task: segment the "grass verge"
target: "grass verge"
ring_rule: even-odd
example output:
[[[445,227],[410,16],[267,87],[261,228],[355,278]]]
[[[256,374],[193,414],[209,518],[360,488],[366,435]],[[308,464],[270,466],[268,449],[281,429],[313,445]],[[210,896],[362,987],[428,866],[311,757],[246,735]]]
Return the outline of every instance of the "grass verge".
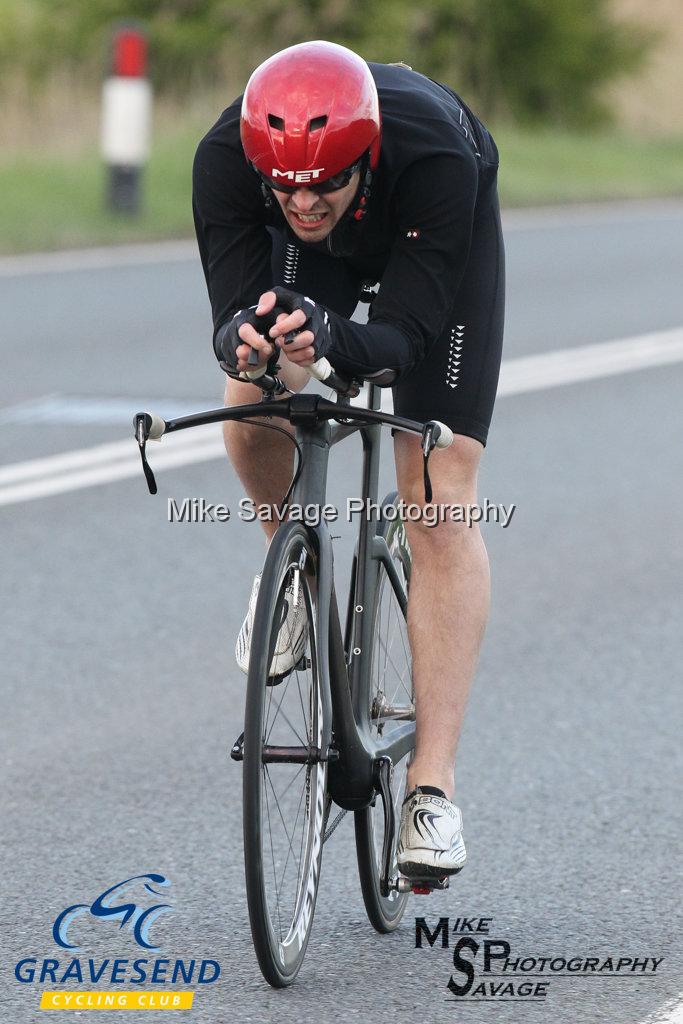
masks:
[[[31,153],[3,163],[0,167],[0,194],[4,197],[0,209],[0,252],[12,253],[187,236],[192,232],[191,193],[191,167],[195,147],[201,132],[186,132],[156,140],[152,157],[145,171],[143,211],[138,217],[110,213],[105,207],[106,174],[96,149],[70,156]]]
[[[563,203],[662,197],[683,195],[683,137],[650,139],[612,134],[581,135],[554,131],[531,132],[506,128],[494,132],[501,156],[500,187],[502,204],[509,206],[525,206],[543,203]]]
[[[104,208],[105,173],[95,149],[68,156],[32,153],[10,158],[6,154],[0,167],[0,253],[9,253],[187,236],[192,234],[191,199],[191,167],[194,150],[202,129],[184,126],[155,140],[153,155],[146,172],[144,211],[138,219],[109,213]],[[501,154],[500,190],[504,206],[683,195],[683,138],[646,140],[614,135],[583,136],[549,131],[532,133],[505,128],[494,132]]]

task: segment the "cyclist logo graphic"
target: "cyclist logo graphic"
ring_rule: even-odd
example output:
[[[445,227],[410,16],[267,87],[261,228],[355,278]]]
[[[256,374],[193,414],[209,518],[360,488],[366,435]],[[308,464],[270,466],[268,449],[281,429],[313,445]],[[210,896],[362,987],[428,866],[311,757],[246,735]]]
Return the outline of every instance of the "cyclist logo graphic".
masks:
[[[80,948],[69,941],[69,930],[75,919],[87,914],[97,918],[119,921],[119,928],[128,927],[138,945],[146,949],[155,950],[159,948],[150,941],[150,928],[161,914],[171,912],[173,908],[169,904],[159,903],[146,907],[128,898],[128,902],[115,902],[125,895],[129,890],[142,889],[156,897],[161,895],[150,883],[161,887],[170,886],[169,880],[159,873],[151,873],[127,879],[116,884],[102,893],[90,904],[76,904],[68,907],[59,914],[55,920],[52,929],[54,941],[61,947],[72,950]],[[150,902],[145,898],[144,903]]]
[[[434,823],[438,815],[423,809],[415,811],[414,820],[414,826],[420,836],[424,838],[423,828],[427,834],[427,837],[431,837],[433,841],[438,841],[440,837]]]

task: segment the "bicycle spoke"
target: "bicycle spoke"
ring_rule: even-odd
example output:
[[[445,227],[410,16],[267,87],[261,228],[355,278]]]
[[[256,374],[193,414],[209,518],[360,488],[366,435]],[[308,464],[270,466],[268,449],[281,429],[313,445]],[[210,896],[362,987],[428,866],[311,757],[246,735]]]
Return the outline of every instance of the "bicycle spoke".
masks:
[[[290,848],[287,855],[283,869],[281,880],[281,885],[284,880],[284,876],[289,863],[290,853],[294,856],[295,863],[297,864],[297,886],[296,891],[298,894],[298,884],[300,876],[301,866],[301,850],[300,853],[300,858],[298,863],[292,847],[290,843]],[[302,789],[298,807],[296,817],[292,831],[295,835],[300,813],[305,789]],[[306,831],[302,829],[302,837]]]
[[[309,744],[308,741],[303,739],[290,720],[288,715],[279,707],[278,712],[294,734],[302,748],[306,748]],[[268,735],[269,739],[272,732],[272,725]]]
[[[264,739],[264,745],[268,745],[277,719],[280,714],[295,735],[302,747],[306,747],[308,744],[301,736],[289,719],[286,713],[282,710],[282,706],[286,698],[289,685],[291,680],[291,675],[285,684],[272,722],[267,735]],[[269,687],[272,702],[272,691],[277,687]]]
[[[300,846],[298,860],[294,849],[292,836],[296,833],[297,825],[299,821],[305,790],[302,788],[291,837],[285,826],[285,829],[289,848],[278,885],[277,870],[274,857],[274,848],[276,844],[273,838],[273,832],[268,803],[269,832],[271,839],[271,853],[273,864],[275,899],[279,925],[280,938],[282,939],[282,923],[281,916],[285,876],[289,865],[290,855],[297,866],[296,884],[292,901],[292,909],[287,912],[293,914],[301,884],[301,872],[303,857],[303,845],[307,829],[304,821],[301,832],[302,838]],[[273,793],[281,821],[283,817],[280,804],[271,775],[267,773],[270,787]],[[306,766],[301,765],[288,785],[291,790],[297,779]]]
[[[268,827],[270,838],[270,846],[272,862],[274,884],[277,895],[277,875],[276,871],[274,846],[270,816],[270,808],[267,796],[267,789],[263,785],[263,793],[266,804],[266,811],[268,822]],[[276,897],[276,910],[278,918],[278,933],[281,941],[282,937],[282,926],[280,916],[279,900]],[[264,769],[264,778],[267,773]]]
[[[278,798],[270,778],[270,773],[266,770],[266,776],[271,787],[280,819],[282,823],[283,829],[287,837],[288,845],[293,855],[294,853],[292,844],[292,840],[289,834]]]
[[[411,666],[411,655],[408,642],[407,644],[408,634],[407,623],[398,610],[394,609],[394,613],[397,623],[397,631],[400,638],[404,656],[406,660],[407,665]]]
[[[398,677],[398,681],[403,687],[405,689],[404,679],[405,673],[405,668],[403,674],[388,653],[388,648],[384,645],[380,643],[380,646],[384,647],[386,654],[386,661],[388,661],[392,668],[394,672],[396,677]],[[386,671],[385,673],[385,679],[386,677]]]

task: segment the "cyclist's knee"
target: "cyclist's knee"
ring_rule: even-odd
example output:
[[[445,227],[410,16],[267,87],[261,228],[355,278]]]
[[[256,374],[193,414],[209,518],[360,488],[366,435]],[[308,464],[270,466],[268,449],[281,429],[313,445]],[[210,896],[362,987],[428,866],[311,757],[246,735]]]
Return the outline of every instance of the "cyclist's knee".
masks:
[[[224,405],[228,407],[259,402],[262,396],[262,392],[256,385],[241,381],[228,377],[226,381],[226,385],[224,395]],[[229,421],[224,425],[229,426]]]
[[[419,438],[408,435],[400,435],[395,438],[396,465],[399,496],[406,505],[407,529],[414,555],[424,548],[425,552],[433,548],[443,554],[450,545],[455,553],[465,541],[474,537],[479,531],[466,511],[477,503],[477,471],[483,447],[480,442],[463,435],[456,435],[451,448],[432,452],[428,465],[432,488],[432,501],[427,505],[425,498],[422,451]]]
[[[458,505],[476,502],[478,468],[483,448],[479,441],[463,435],[456,435],[453,444],[447,449],[434,451],[429,458],[428,468],[432,486],[432,503]],[[425,505],[423,461],[420,439],[412,435],[395,436],[395,458],[399,495],[407,504]]]

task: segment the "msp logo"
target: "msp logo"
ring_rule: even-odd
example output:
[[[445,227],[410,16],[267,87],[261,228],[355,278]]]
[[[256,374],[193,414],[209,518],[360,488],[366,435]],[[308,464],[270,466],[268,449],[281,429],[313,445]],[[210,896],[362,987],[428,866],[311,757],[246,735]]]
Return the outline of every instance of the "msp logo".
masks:
[[[637,981],[655,976],[664,958],[651,956],[585,955],[574,949],[557,954],[540,955],[535,950],[531,954],[515,952],[509,940],[490,938],[490,931],[494,918],[472,917],[458,917],[452,925],[450,918],[441,917],[432,931],[424,917],[415,918],[415,947],[421,949],[425,940],[429,948],[453,949],[449,954],[454,970],[445,985],[451,995],[445,1001],[470,1002],[482,1001],[517,1002],[530,1004],[547,1001],[559,980],[572,982],[578,978],[610,979],[618,977]]]
[[[172,907],[165,903],[158,903],[148,907],[133,902],[117,903],[119,899],[125,898],[128,893],[141,889],[154,896],[161,895],[156,889],[152,888],[152,884],[163,887],[169,886],[171,882],[158,872],[132,877],[116,884],[102,893],[91,904],[75,904],[62,911],[55,920],[52,931],[55,943],[66,949],[80,951],[80,947],[69,941],[69,928],[76,919],[88,913],[95,918],[121,922],[118,928],[122,929],[127,925],[138,945],[146,949],[155,950],[160,948],[149,941],[150,927],[160,915],[172,911]]]

